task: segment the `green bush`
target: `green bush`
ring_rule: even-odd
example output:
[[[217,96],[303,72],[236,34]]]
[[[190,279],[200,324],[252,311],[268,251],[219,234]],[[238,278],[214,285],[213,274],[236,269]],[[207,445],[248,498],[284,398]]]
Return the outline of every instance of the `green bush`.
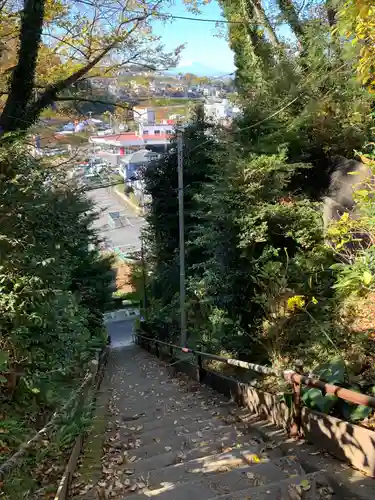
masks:
[[[30,433],[30,427],[38,427],[56,408],[60,407],[85,372],[88,362],[105,343],[103,323],[103,313],[111,298],[110,285],[112,280],[110,259],[102,258],[97,250],[99,241],[91,225],[96,216],[93,205],[86,197],[83,191],[66,183],[65,173],[48,167],[28,154],[23,143],[17,143],[0,149],[0,188],[2,195],[0,210],[1,227],[0,252],[0,393],[2,408],[6,413],[5,422],[11,425],[8,415],[19,415],[25,422],[25,430]],[[20,442],[15,438],[13,446]]]

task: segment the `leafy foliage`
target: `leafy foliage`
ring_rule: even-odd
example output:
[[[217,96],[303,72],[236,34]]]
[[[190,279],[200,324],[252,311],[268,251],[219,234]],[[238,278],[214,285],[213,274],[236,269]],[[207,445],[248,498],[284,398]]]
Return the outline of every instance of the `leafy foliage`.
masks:
[[[226,352],[255,362],[271,363],[277,368],[290,367],[296,358],[302,359],[307,369],[319,365],[337,356],[345,363],[347,379],[361,381],[373,348],[369,335],[352,333],[349,323],[342,321],[343,301],[350,295],[363,295],[371,291],[373,280],[373,239],[364,252],[353,251],[351,262],[336,262],[341,249],[326,245],[321,212],[321,200],[328,187],[332,170],[331,157],[336,154],[351,157],[371,140],[373,131],[372,98],[353,72],[351,52],[333,29],[336,23],[336,11],[332,2],[278,2],[279,17],[275,23],[268,21],[272,14],[265,2],[221,1],[223,12],[229,21],[235,21],[229,28],[229,40],[235,53],[237,98],[244,111],[228,130],[206,123],[199,117],[184,133],[184,178],[187,297],[186,302],[190,345],[198,344],[213,352]],[[148,219],[147,238],[151,331],[162,338],[177,338],[179,333],[178,287],[179,283],[178,248],[177,155],[173,153],[157,165],[144,172],[145,188],[152,198]],[[343,219],[330,229],[336,232],[336,243],[347,249],[359,227],[373,237],[373,204],[372,189],[357,192],[360,216],[355,220]],[[304,397],[309,404],[328,412],[338,408],[336,399],[314,391]],[[280,26],[286,21],[294,35],[281,41]],[[362,410],[342,407],[354,421]],[[248,25],[236,21],[249,19]]]
[[[331,267],[336,275],[336,282],[334,286],[340,296],[347,296],[352,294],[363,295],[373,290],[375,270],[375,229],[374,224],[375,210],[372,179],[375,167],[373,145],[368,152],[360,156],[369,169],[368,176],[362,183],[354,184],[354,200],[356,204],[357,216],[351,217],[348,213],[344,213],[338,220],[331,223],[327,233],[334,251],[340,261]],[[364,150],[368,149],[365,144]]]
[[[17,142],[0,150],[0,159],[2,170],[10,175],[0,178],[2,197],[0,205],[1,230],[0,249],[0,395],[3,423],[8,429],[1,446],[6,457],[27,437],[48,420],[52,412],[63,404],[87,368],[87,363],[106,342],[103,324],[103,312],[112,299],[110,286],[112,282],[111,259],[101,257],[97,249],[99,240],[91,225],[96,216],[94,208],[83,192],[66,181],[66,172],[57,167],[53,170],[28,154],[24,144]],[[73,419],[68,419],[66,425],[70,425]],[[66,438],[60,438],[66,444]]]
[[[354,47],[357,55],[356,62],[356,69],[360,80],[362,84],[366,85],[371,92],[375,94],[374,66],[375,68],[375,27],[374,23],[375,11],[374,6],[370,0],[363,0],[359,1],[351,0],[344,2],[339,11],[339,27],[340,33],[348,39]]]
[[[310,408],[315,409],[327,414],[333,412],[341,416],[347,420],[354,422],[362,420],[367,417],[372,413],[372,408],[361,405],[357,405],[346,402],[334,395],[328,394],[323,395],[321,390],[313,388],[311,389],[303,389],[302,401]],[[337,358],[314,369],[313,376],[332,384],[346,387],[352,391],[360,392],[360,386],[346,383],[346,368],[343,359]]]
[[[148,0],[128,1],[124,4],[110,0],[97,0],[93,3],[82,0],[25,0],[22,5],[12,0],[5,0],[0,6],[0,86],[3,108],[0,117],[1,132],[24,131],[34,124],[42,111],[58,101],[80,101],[80,96],[66,95],[66,91],[92,77],[108,78],[134,64],[157,69],[174,65],[182,47],[177,47],[166,53],[159,37],[153,34],[151,21],[169,1],[153,3]]]

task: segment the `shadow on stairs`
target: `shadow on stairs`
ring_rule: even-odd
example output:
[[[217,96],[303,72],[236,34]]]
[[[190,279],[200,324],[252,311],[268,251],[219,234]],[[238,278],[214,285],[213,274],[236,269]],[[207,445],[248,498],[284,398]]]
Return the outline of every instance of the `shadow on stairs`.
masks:
[[[159,500],[207,500],[211,499],[234,500],[343,500],[375,498],[375,486],[367,487],[360,492],[341,487],[343,476],[333,481],[325,466],[327,459],[307,446],[299,448],[266,422],[255,421],[248,411],[231,405],[211,389],[183,376],[170,377],[167,365],[140,348],[134,347],[112,350],[108,364],[108,385],[110,392],[108,420],[102,456],[96,457],[101,468],[99,478],[82,481],[82,469],[85,465],[85,450],[82,459],[82,465],[72,486],[71,499],[121,499],[138,500],[154,497]],[[343,463],[337,470],[344,475],[346,470]],[[308,456],[316,465],[308,468]],[[300,460],[300,452],[306,459]]]

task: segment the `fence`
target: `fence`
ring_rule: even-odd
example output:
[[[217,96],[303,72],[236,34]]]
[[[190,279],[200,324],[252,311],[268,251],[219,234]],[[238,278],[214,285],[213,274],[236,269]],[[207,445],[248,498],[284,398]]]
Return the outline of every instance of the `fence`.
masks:
[[[134,335],[136,344],[146,343],[149,347],[153,344],[157,355],[160,355],[159,346],[168,347],[170,356],[173,357],[174,351],[178,351],[191,354],[195,357],[196,377],[201,383],[207,374],[203,368],[202,361],[204,359],[217,361],[265,375],[271,375],[282,378],[291,384],[293,393],[293,399],[292,418],[290,424],[289,435],[294,436],[299,435],[301,430],[301,417],[302,407],[301,392],[302,386],[319,389],[325,394],[333,395],[347,402],[370,407],[375,409],[375,398],[367,395],[350,390],[331,384],[319,379],[305,376],[293,370],[276,370],[272,368],[252,363],[199,351],[154,339],[138,333]]]
[[[61,420],[69,413],[69,416],[75,418],[82,415],[85,410],[90,407],[93,398],[96,390],[100,383],[108,354],[108,350],[106,347],[97,358],[91,361],[89,369],[82,383],[71,395],[67,402],[59,410],[55,412],[50,420],[45,426],[26,442],[22,443],[16,452],[0,466],[0,480],[3,481],[15,469],[20,465],[27,454],[32,448],[36,444],[40,441],[46,439],[48,434],[53,435],[57,432]]]

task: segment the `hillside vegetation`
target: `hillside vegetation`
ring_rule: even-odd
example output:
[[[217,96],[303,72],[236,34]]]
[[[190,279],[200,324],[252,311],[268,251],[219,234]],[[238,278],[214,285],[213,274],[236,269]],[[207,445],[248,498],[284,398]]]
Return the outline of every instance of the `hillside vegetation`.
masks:
[[[373,295],[375,270],[373,228],[374,207],[370,188],[359,193],[358,204],[363,217],[354,224],[346,215],[330,228],[330,244],[326,244],[323,228],[321,201],[329,185],[333,155],[361,158],[371,166],[374,135],[374,98],[372,92],[371,48],[363,40],[360,29],[372,30],[373,7],[363,0],[359,14],[354,7],[360,2],[279,2],[271,11],[267,3],[233,0],[220,0],[227,21],[248,20],[248,24],[237,22],[229,26],[230,44],[235,53],[237,98],[244,115],[225,130],[205,122],[199,109],[194,124],[184,132],[184,176],[188,341],[191,346],[199,345],[209,352],[227,354],[280,368],[293,368],[296,359],[302,360],[306,371],[312,370],[328,380],[372,393],[375,380]],[[179,292],[177,158],[172,154],[155,167],[143,172],[147,190],[152,197],[145,236],[148,242],[149,292],[152,300],[147,313],[151,328],[160,338],[179,340]],[[370,243],[350,252],[350,260],[342,258],[359,229],[371,236]],[[328,402],[320,393],[315,401],[308,401],[311,394],[305,396],[307,403],[324,411],[332,411],[338,401]],[[353,415],[352,408],[336,410],[357,421],[370,413],[365,408]],[[291,35],[285,40],[285,23]]]

